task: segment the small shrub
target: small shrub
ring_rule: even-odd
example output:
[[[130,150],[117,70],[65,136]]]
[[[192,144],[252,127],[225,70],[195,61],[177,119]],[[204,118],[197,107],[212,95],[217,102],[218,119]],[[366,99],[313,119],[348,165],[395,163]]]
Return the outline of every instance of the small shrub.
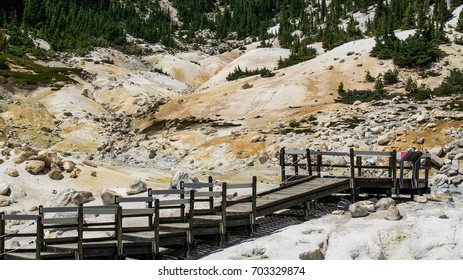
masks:
[[[107,58],[105,58],[100,61],[103,63],[110,64],[114,64],[114,60]]]
[[[369,71],[366,71],[365,77],[365,81],[368,82],[375,82],[376,79],[371,75]]]
[[[395,84],[399,81],[398,78],[399,73],[397,69],[393,69],[395,70],[389,70],[384,74],[383,79],[385,84],[388,85]]]
[[[251,70],[251,71],[246,68],[244,72],[240,67],[241,66],[237,66],[234,70],[233,72],[229,73],[229,74],[226,79],[228,81],[232,81],[251,76],[258,75],[259,75],[264,78],[271,77],[275,76],[275,74],[265,67],[261,69]]]
[[[0,70],[5,70],[9,69],[9,66],[6,60],[5,58],[4,60],[4,58],[0,56]]]
[[[297,121],[293,119],[289,124],[290,127],[293,128],[299,128],[300,126],[300,122]]]

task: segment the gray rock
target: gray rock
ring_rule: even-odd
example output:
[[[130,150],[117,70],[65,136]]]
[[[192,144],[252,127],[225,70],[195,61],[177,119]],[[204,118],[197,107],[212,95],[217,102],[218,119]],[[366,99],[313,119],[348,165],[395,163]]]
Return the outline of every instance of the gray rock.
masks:
[[[439,169],[443,167],[444,165],[444,161],[437,156],[438,155],[433,154],[432,153],[430,157],[431,161],[431,165],[437,169]]]
[[[95,199],[92,193],[88,191],[78,191],[73,194],[72,195],[72,202],[76,205],[84,204],[89,202],[95,200]]]
[[[427,114],[421,114],[423,115],[419,115],[416,119],[417,122],[426,122],[430,119],[429,118]]]
[[[180,182],[189,183],[198,183],[199,181],[198,179],[191,174],[188,173],[183,171],[177,171],[174,175],[170,183],[170,188],[173,189],[179,189],[180,187]]]
[[[363,103],[359,100],[356,100],[353,104],[353,106],[358,106],[362,104]]]
[[[152,159],[156,157],[157,155],[157,151],[153,149],[152,148],[149,152],[149,156],[148,154],[149,159]]]
[[[369,212],[365,207],[358,203],[354,203],[349,206],[349,211],[352,217],[353,218],[369,216]]]
[[[386,210],[391,206],[395,206],[396,204],[396,203],[392,198],[388,197],[384,198],[382,198],[375,204],[375,208],[378,210]]]
[[[104,205],[110,205],[115,203],[116,196],[118,196],[119,195],[115,192],[111,190],[105,189],[100,194],[100,198],[101,198]]]
[[[396,206],[390,206],[387,210],[384,218],[387,220],[395,221],[396,220],[400,220],[402,217],[399,210]]]
[[[457,153],[454,158],[456,160],[462,160],[463,158],[463,153]]]
[[[441,157],[443,154],[443,148],[440,146],[436,146],[434,147],[429,150],[429,153],[433,154],[439,157]]]
[[[441,186],[445,184],[448,184],[449,180],[449,177],[447,175],[443,174],[436,174],[432,179],[432,185],[437,187]]]
[[[64,178],[64,177],[60,171],[56,169],[52,169],[48,174],[48,177],[53,180],[60,180]]]
[[[268,155],[265,151],[262,151],[259,155],[258,159],[260,163],[260,164],[264,164],[270,159]]]
[[[377,145],[382,145],[382,146],[386,145],[392,141],[394,140],[394,136],[390,134],[386,134],[388,135],[383,135],[379,138],[377,142],[379,144]]]
[[[128,195],[132,195],[140,193],[147,191],[147,184],[140,180],[134,183],[135,184],[130,185],[126,191],[127,196]]]
[[[18,177],[19,175],[18,171],[16,169],[12,168],[6,168],[5,170],[5,174],[6,174],[11,177]]]
[[[417,144],[424,144],[425,140],[423,137],[421,137],[417,140]]]
[[[458,175],[456,176],[451,178],[451,182],[456,185],[461,183],[462,181],[463,183],[463,175]]]
[[[315,247],[306,252],[299,254],[299,259],[302,260],[323,260],[325,259],[324,255],[321,251],[319,247]]]
[[[458,173],[462,175],[463,175],[463,167],[461,167],[458,169]]]
[[[66,173],[71,173],[74,169],[76,165],[74,162],[70,161],[64,161],[63,163],[63,167],[64,171],[68,172]]]
[[[44,162],[40,160],[30,160],[32,161],[27,161],[25,166],[25,170],[34,175],[36,175],[43,171],[45,168],[45,162]]]

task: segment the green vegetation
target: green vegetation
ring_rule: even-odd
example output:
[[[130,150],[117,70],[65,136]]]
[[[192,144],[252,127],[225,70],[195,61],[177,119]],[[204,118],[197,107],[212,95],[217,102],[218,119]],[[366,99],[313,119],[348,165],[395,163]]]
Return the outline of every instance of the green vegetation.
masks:
[[[381,59],[393,59],[394,64],[400,67],[416,68],[417,67],[425,67],[436,61],[440,57],[441,53],[436,43],[420,35],[411,36],[402,41],[392,35],[382,39],[377,39],[375,47],[371,51],[370,55]]]
[[[261,69],[251,70],[251,71],[246,68],[245,71],[241,70],[240,66],[238,65],[234,70],[233,72],[229,73],[229,74],[226,79],[228,81],[232,81],[251,76],[258,75],[259,75],[264,78],[271,77],[273,77],[275,74],[265,67]]]
[[[374,90],[345,90],[342,81],[338,87],[338,98],[334,101],[337,102],[347,104],[353,104],[355,101],[368,102],[375,100],[379,100],[385,96],[384,86],[381,81],[381,79],[377,79]]]
[[[365,81],[370,83],[375,82],[376,79],[373,77],[369,71],[366,71],[365,77]]]
[[[398,80],[399,72],[397,69],[392,70],[390,69],[384,74],[383,78],[384,82],[386,85],[390,85],[398,83],[399,79]]]
[[[455,28],[455,30],[459,32],[463,32],[463,10],[462,10],[459,15],[459,18],[457,24]]]
[[[34,63],[28,59],[19,58],[12,55],[3,53],[4,54],[0,54],[0,61],[7,62],[4,64],[13,64],[21,68],[21,71],[14,71],[9,68],[11,67],[0,67],[0,76],[7,78],[5,83],[9,83],[16,87],[28,89],[34,89],[42,85],[46,85],[55,84],[59,82],[71,82],[73,81],[70,75],[81,75],[83,74],[82,70],[77,69],[48,67],[42,66]]]
[[[280,69],[288,67],[308,60],[312,59],[316,57],[317,52],[314,48],[308,47],[300,42],[300,41],[297,36],[291,48],[291,52],[289,57],[288,58],[283,60],[281,57],[279,61],[278,62],[278,68]]]

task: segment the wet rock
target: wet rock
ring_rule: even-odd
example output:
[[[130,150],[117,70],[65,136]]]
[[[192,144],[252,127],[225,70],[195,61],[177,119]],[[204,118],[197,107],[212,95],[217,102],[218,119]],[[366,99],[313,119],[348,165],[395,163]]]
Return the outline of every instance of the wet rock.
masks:
[[[189,183],[198,183],[199,181],[198,179],[191,174],[188,173],[183,171],[177,171],[174,175],[170,183],[170,188],[173,189],[179,189],[180,187],[180,182]]]
[[[402,217],[399,210],[396,206],[392,205],[387,210],[384,218],[387,220],[395,221],[396,220],[400,220]]]
[[[129,186],[126,192],[127,195],[132,195],[140,193],[147,191],[147,184],[140,180]]]
[[[299,259],[302,260],[324,260],[324,255],[321,251],[319,247],[315,247],[306,252],[299,254]]]
[[[45,168],[45,162],[44,162],[40,160],[30,160],[32,161],[27,161],[25,166],[25,170],[34,175],[36,175],[43,171]]]
[[[12,168],[6,168],[5,170],[5,174],[6,174],[11,177],[18,177],[19,175],[18,171],[16,169]]]
[[[66,173],[71,173],[74,169],[76,165],[74,162],[70,161],[64,161],[63,163],[63,167],[64,171],[68,172]]]
[[[115,203],[115,200],[118,195],[117,193],[111,190],[105,189],[100,194],[100,198],[101,198],[104,205],[110,205]]]
[[[349,206],[349,211],[352,217],[353,218],[364,217],[369,215],[369,211],[362,205],[358,203],[354,203]]]
[[[391,206],[396,206],[396,202],[391,198],[387,197],[388,198],[383,198],[378,201],[375,205],[375,208],[378,210],[386,210]]]

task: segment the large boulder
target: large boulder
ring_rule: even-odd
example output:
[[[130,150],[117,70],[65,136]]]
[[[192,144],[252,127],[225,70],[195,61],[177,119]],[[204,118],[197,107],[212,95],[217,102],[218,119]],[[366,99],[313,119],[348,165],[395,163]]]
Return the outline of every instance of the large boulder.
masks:
[[[17,169],[11,168],[6,168],[5,170],[5,174],[6,174],[11,177],[18,177],[19,175],[19,171],[18,173]]]
[[[384,217],[386,220],[390,220],[392,221],[396,220],[400,220],[402,217],[399,210],[396,206],[392,205],[394,206],[390,206],[387,210]]]
[[[190,174],[182,171],[177,171],[174,175],[170,183],[170,188],[173,189],[179,189],[180,187],[180,182],[189,183],[198,183],[199,181],[197,178]]]
[[[447,175],[443,174],[438,174],[434,176],[431,181],[433,186],[439,187],[449,183],[449,177]]]
[[[25,166],[25,170],[34,175],[36,175],[43,171],[45,168],[45,162],[44,162],[40,160],[30,160],[32,161],[27,161]]]
[[[100,198],[101,198],[104,205],[110,205],[115,203],[115,199],[118,194],[112,190],[104,189],[100,194]]]
[[[76,205],[84,204],[89,202],[95,200],[95,199],[92,193],[88,191],[78,191],[72,194],[72,202]]]
[[[10,199],[15,200],[21,199],[27,196],[27,194],[23,189],[23,188],[13,183],[9,185],[10,192],[7,195]]]
[[[135,184],[130,185],[126,191],[127,196],[128,195],[132,195],[140,193],[147,191],[147,184],[140,180],[134,183]]]
[[[26,150],[26,151],[19,152],[21,153],[14,159],[13,158],[13,163],[18,164],[20,164],[27,160],[32,156],[38,155],[36,154],[38,153],[34,150]]]
[[[46,167],[51,167],[52,165],[52,164],[60,166],[62,165],[62,160],[60,156],[55,152],[43,152],[38,155],[36,159],[45,162]]]
[[[355,203],[357,204],[364,208],[369,212],[374,212],[376,211],[375,204],[378,201],[367,200],[363,200]]]
[[[364,217],[369,215],[369,211],[362,205],[358,203],[354,203],[349,206],[349,211],[352,217],[353,218]]]
[[[386,197],[388,198],[383,198],[378,201],[375,205],[375,208],[378,210],[386,210],[391,206],[395,206],[396,204],[396,203],[392,198]]]

